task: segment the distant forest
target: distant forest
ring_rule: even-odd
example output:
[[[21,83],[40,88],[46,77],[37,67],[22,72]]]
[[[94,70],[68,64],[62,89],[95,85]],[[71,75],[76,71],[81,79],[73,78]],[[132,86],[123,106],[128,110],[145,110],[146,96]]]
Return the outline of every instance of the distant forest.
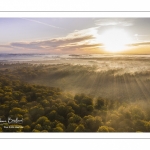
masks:
[[[136,97],[132,100],[128,99],[125,94],[121,93],[118,97],[115,98],[111,91],[108,97],[101,95],[89,93],[87,92],[88,86],[87,82],[91,83],[90,77],[85,75],[90,73],[95,68],[84,68],[84,66],[73,66],[63,65],[63,69],[61,71],[62,65],[43,65],[21,64],[6,64],[0,63],[0,116],[1,120],[7,120],[8,117],[22,119],[23,117],[23,124],[20,125],[24,128],[4,128],[4,126],[13,126],[6,123],[0,123],[0,131],[3,132],[150,132],[150,112],[149,105],[150,101],[146,99],[136,99]],[[93,86],[93,91],[99,93],[95,89],[99,88],[103,85],[96,81],[97,85],[95,84],[96,88]],[[108,84],[114,76],[111,76],[111,70],[107,78]],[[80,90],[72,91],[68,89],[73,89],[73,85]],[[82,79],[76,74],[80,74],[84,77]],[[72,76],[78,77],[73,80]],[[98,73],[94,75],[100,76]],[[60,83],[60,87],[58,86],[58,82]],[[119,78],[122,82],[120,75]],[[16,127],[16,124],[12,125]],[[84,87],[84,90],[81,88]]]

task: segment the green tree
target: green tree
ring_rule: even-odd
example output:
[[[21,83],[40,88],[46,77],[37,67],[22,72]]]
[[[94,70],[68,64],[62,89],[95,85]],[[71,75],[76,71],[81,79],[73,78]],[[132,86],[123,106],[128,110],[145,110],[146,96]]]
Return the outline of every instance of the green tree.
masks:
[[[112,127],[104,126],[100,126],[97,131],[98,132],[115,132],[115,131]]]
[[[31,127],[29,125],[26,125],[25,127],[24,125],[23,132],[30,132],[31,131]]]
[[[51,123],[49,119],[45,116],[42,116],[38,118],[36,122],[36,124],[40,124],[42,127],[42,129],[49,131],[51,131]],[[38,128],[38,130],[39,130],[39,129]]]
[[[23,115],[27,113],[29,111],[26,109],[22,109],[18,107],[15,107],[11,110],[10,110],[9,114],[11,115],[15,115],[14,116],[18,114]]]
[[[32,117],[33,120],[35,120],[41,116],[45,115],[44,114],[44,108],[40,105],[36,105],[38,106],[32,106],[34,107],[30,108],[29,112]]]
[[[77,124],[75,123],[70,123],[67,127],[67,132],[74,132],[75,128],[76,130]]]
[[[97,109],[100,109],[104,106],[105,102],[106,101],[102,98],[101,97],[97,98],[95,105],[96,110]]]
[[[48,118],[52,121],[54,121],[56,118],[58,114],[57,113],[54,109],[53,111],[52,111],[48,114]]]
[[[101,127],[102,123],[103,125],[101,117],[98,116],[94,117],[90,115],[86,116],[83,118],[83,120],[84,124],[87,131],[92,132],[96,132],[98,129],[100,125]]]
[[[35,129],[33,129],[32,132],[41,132],[39,130]]]
[[[61,127],[57,127],[53,129],[53,132],[63,132],[64,131]]]
[[[43,129],[41,125],[39,124],[38,124],[33,128],[40,131]]]
[[[29,117],[25,117],[23,120],[23,125],[31,125],[32,122]]]
[[[68,119],[68,122],[71,123],[78,123],[83,119],[79,116],[74,114],[73,116]]]
[[[65,131],[65,127],[64,124],[60,123],[59,123],[55,126],[57,127],[61,127],[63,130],[64,131]]]
[[[81,124],[77,126],[74,131],[77,132],[84,132],[85,130],[85,128],[83,124]]]
[[[27,101],[25,96],[23,96],[20,101],[20,103],[19,101],[20,105],[24,105],[28,102]]]
[[[0,132],[3,132],[2,127],[0,127]]]

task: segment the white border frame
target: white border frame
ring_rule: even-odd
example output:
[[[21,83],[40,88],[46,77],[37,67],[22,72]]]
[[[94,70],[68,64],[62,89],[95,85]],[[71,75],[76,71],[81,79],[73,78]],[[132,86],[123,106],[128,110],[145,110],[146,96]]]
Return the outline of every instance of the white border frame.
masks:
[[[150,11],[146,12],[147,11],[140,11],[136,12],[128,11],[113,11],[115,12],[107,11],[86,11],[79,11],[81,12],[73,11],[40,11],[0,11],[0,17],[3,18],[24,18],[22,17],[29,18],[33,18],[31,17],[38,18],[84,18],[82,17],[89,18],[116,18],[114,17],[123,18],[149,18],[150,16]]]

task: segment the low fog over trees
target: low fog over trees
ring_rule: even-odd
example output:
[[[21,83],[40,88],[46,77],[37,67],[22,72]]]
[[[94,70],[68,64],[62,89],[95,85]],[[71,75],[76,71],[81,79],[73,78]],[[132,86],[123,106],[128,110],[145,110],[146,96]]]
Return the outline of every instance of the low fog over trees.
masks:
[[[134,69],[131,63],[130,68],[109,67],[107,61],[103,62],[100,61],[102,67],[95,65],[88,65],[56,64],[45,64],[13,63],[15,64],[7,63],[0,63],[0,116],[1,120],[7,120],[9,116],[12,120],[16,118],[23,119],[23,123],[19,124],[20,128],[6,128],[9,126],[18,126],[15,124],[10,125],[7,121],[4,123],[0,122],[0,131],[3,132],[150,132],[150,112],[149,107],[150,99],[150,95],[149,91],[150,87],[149,83],[150,79],[147,60],[145,60],[146,67],[141,70],[142,71]],[[121,66],[128,66],[131,61],[124,60],[124,64],[120,62]],[[140,61],[144,64],[142,60],[137,60],[138,65]]]
[[[109,99],[98,96],[95,96],[84,93],[80,93],[72,94],[68,92],[63,91],[59,88],[40,85],[36,83],[35,84],[27,82],[33,76],[30,76],[34,70],[35,76],[40,76],[38,72],[42,69],[43,70],[42,74],[46,76],[48,75],[47,66],[39,66],[33,67],[26,65],[18,69],[17,66],[13,65],[12,69],[7,69],[1,68],[0,79],[0,116],[1,120],[7,120],[8,117],[14,118],[18,117],[18,119],[23,118],[23,124],[21,124],[22,128],[4,128],[4,126],[11,126],[7,123],[0,123],[0,131],[3,132],[140,132],[150,132],[150,113],[148,105],[150,101],[146,101],[138,100],[134,101],[113,99]],[[67,75],[71,73],[67,73],[67,72],[61,76],[67,76]],[[51,69],[57,70],[57,67]],[[60,71],[58,75],[61,75]]]

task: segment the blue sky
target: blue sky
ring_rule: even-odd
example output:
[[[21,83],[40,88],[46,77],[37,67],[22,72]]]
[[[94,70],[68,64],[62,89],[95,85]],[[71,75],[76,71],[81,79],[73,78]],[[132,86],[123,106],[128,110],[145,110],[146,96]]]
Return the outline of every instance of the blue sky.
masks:
[[[60,54],[93,53],[109,53],[114,51],[107,51],[107,46],[114,46],[120,43],[127,45],[125,51],[119,50],[119,52],[143,54],[150,54],[150,18],[0,18],[0,53],[41,53]],[[129,40],[127,40],[127,36]],[[103,40],[105,37],[105,41]]]

